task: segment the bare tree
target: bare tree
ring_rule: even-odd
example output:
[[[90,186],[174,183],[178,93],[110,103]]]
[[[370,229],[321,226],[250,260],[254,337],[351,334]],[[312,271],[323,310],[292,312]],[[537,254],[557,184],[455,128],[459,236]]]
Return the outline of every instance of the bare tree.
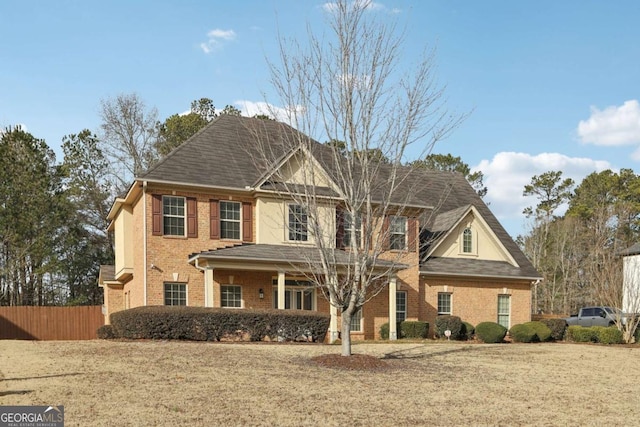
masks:
[[[410,257],[404,251],[388,251],[401,244],[394,240],[394,233],[403,232],[416,237],[408,243],[408,251],[417,252],[417,218],[422,212],[416,201],[414,189],[428,184],[416,178],[427,173],[405,166],[408,148],[416,145],[415,158],[423,157],[437,141],[445,137],[464,119],[464,115],[451,115],[446,111],[443,90],[434,80],[434,51],[428,52],[412,71],[402,73],[397,68],[403,37],[398,35],[395,23],[387,24],[373,11],[372,2],[338,0],[325,8],[330,34],[317,36],[309,29],[309,45],[305,49],[294,40],[280,39],[280,64],[269,63],[274,87],[288,115],[285,119],[299,131],[294,138],[280,138],[277,151],[290,153],[280,164],[296,166],[276,168],[268,178],[281,197],[296,205],[288,210],[290,237],[314,243],[304,271],[322,292],[336,312],[340,311],[342,356],[351,356],[351,320],[366,303],[395,281],[396,272],[418,261],[417,253]],[[264,140],[257,148],[263,164],[277,158],[273,142]],[[321,145],[305,135],[344,142],[343,146]],[[361,155],[374,152],[389,160],[381,163],[377,156]],[[283,120],[282,114],[274,109],[269,115]],[[336,250],[342,243],[346,250]]]
[[[155,144],[158,136],[158,114],[155,108],[148,109],[142,99],[136,93],[130,94],[121,94],[113,98],[101,100],[100,115],[102,120],[101,129],[102,148],[106,156],[111,161],[114,180],[119,191],[125,190],[133,179],[151,166],[156,160]]]

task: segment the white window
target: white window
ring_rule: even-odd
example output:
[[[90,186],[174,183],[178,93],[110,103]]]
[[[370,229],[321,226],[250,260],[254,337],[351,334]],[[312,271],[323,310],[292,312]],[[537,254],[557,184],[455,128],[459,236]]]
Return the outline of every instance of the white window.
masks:
[[[351,320],[351,332],[362,332],[362,308],[359,308],[357,312],[352,315]]]
[[[463,232],[462,239],[462,252],[465,253],[472,253],[473,251],[473,237],[472,230],[469,228],[465,228]]]
[[[361,247],[362,231],[362,220],[360,216],[356,216],[355,221],[353,220],[352,215],[348,212],[344,212],[343,221],[344,232],[343,241],[343,245],[347,248],[351,247],[352,236],[356,237],[355,238],[355,247]]]
[[[308,225],[307,223],[308,219],[306,210],[301,205],[289,205],[288,210],[288,239],[291,241],[308,241]]]
[[[185,306],[187,301],[186,292],[186,284],[178,283],[164,283],[164,304],[170,306]]]
[[[167,196],[162,196],[163,212],[163,235],[185,236],[185,197]]]
[[[399,216],[392,216],[390,219],[390,249],[395,250],[405,250],[407,247],[406,237],[407,233],[407,218]]]
[[[405,321],[407,316],[407,291],[396,291],[396,321],[401,322]]]
[[[508,329],[510,328],[510,295],[498,295],[498,314],[497,323],[498,323]]]
[[[221,288],[221,307],[228,308],[242,308],[242,290],[241,286],[235,285],[222,285]]]
[[[438,315],[452,315],[452,293],[439,292],[438,295]]]
[[[241,236],[241,226],[240,228],[241,220],[241,202],[220,201],[220,237],[223,239],[229,239],[240,240]]]
[[[315,294],[315,288],[310,281],[289,279],[285,281],[285,305],[284,309],[305,310],[314,311],[316,301]],[[277,308],[278,298],[277,279],[273,279],[273,308]]]

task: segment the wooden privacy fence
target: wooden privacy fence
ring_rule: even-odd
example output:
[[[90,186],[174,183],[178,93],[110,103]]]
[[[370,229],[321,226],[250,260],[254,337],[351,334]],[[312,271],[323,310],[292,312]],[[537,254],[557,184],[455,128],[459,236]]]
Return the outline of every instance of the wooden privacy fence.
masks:
[[[101,306],[79,306],[67,307],[45,306],[15,306],[9,307],[1,306],[0,311],[0,339],[51,340],[83,340],[96,339],[96,329],[105,324]]]

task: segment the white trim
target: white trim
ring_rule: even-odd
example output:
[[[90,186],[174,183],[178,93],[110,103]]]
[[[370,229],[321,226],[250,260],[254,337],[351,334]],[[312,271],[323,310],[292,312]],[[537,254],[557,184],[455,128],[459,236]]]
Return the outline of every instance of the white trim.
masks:
[[[437,315],[452,315],[453,311],[453,292],[438,292],[437,295],[436,307],[437,311]],[[440,309],[440,295],[448,295],[449,297],[449,312],[441,312]]]
[[[228,200],[218,200],[219,206],[218,208],[219,214],[218,222],[219,220],[219,226],[220,240],[225,240],[242,241],[243,239],[242,230],[243,232],[243,207],[242,202],[238,201]],[[239,216],[239,220],[230,220],[226,219],[223,221],[238,223],[239,234],[239,238],[231,238],[222,236],[222,221],[223,223],[222,214],[222,203],[231,203],[239,206],[238,210]]]
[[[241,309],[245,307],[245,302],[243,297],[244,295],[243,288],[241,285],[235,284],[221,284],[220,287],[220,306],[221,308],[232,309]],[[239,288],[240,290],[240,307],[227,307],[223,306],[223,287],[230,287]]]
[[[162,236],[167,237],[187,237],[188,233],[187,226],[188,228],[187,219],[187,199],[185,196],[169,195],[161,195],[161,199],[162,205],[161,207],[162,211]],[[165,198],[182,199],[183,203],[183,213],[182,217],[183,221],[183,235],[173,234],[165,234],[164,223],[165,216],[171,218],[179,218],[180,215],[165,214],[164,209],[164,204]]]
[[[146,194],[147,182],[143,180],[143,195],[142,199],[143,205],[143,225],[142,230],[143,236],[143,254],[144,252],[143,261],[143,305],[147,306],[148,302],[147,293],[148,280],[147,273],[147,264],[148,260],[147,243],[148,236],[147,229],[147,203]]]

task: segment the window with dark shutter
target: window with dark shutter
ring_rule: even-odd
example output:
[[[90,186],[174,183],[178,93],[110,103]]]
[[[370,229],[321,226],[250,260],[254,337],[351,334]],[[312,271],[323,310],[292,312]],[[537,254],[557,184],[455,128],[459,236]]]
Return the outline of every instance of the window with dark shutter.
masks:
[[[252,204],[248,202],[242,202],[242,236],[244,242],[253,242],[253,223]]]
[[[345,249],[344,238],[344,210],[339,205],[336,209],[336,248],[341,249]]]
[[[219,216],[219,200],[210,200],[210,239],[220,239]]]
[[[187,238],[197,238],[198,236],[197,206],[197,198],[187,198]]]
[[[152,194],[152,235],[161,236],[163,233],[163,226],[162,203],[162,195]]]

